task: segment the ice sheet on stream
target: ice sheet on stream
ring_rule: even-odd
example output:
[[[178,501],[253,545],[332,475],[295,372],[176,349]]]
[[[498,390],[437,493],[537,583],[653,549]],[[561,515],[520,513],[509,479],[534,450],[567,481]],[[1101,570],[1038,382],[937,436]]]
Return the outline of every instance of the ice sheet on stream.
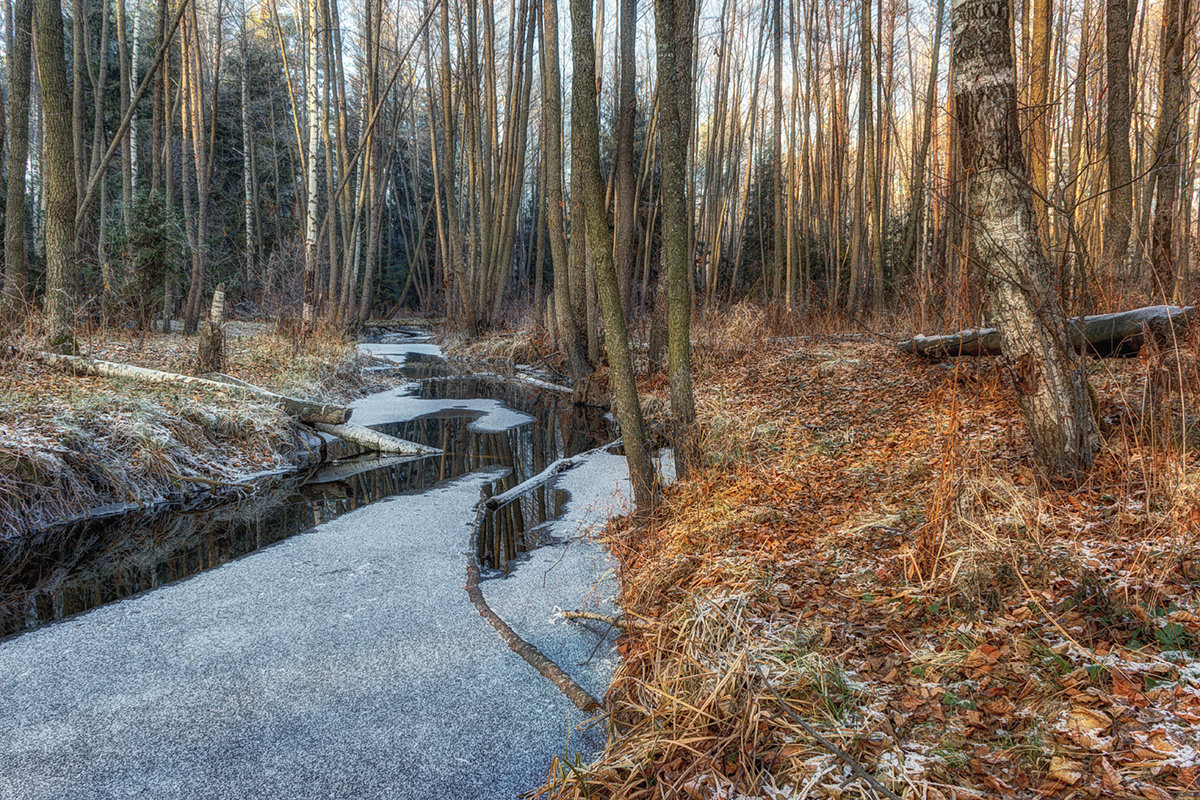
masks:
[[[495,473],[476,472],[429,490],[374,503],[304,533],[193,577],[0,642],[0,759],[0,798],[52,798],[511,798],[539,784],[555,754],[591,752],[601,744],[600,730],[576,731],[582,716],[557,689],[511,651],[471,605],[462,587],[475,503]],[[608,557],[582,530],[630,502],[624,458],[598,453],[556,481],[571,494],[565,515],[551,524],[557,544],[533,551],[508,578],[485,581],[485,593],[500,615],[596,694],[604,693],[615,658],[602,628],[568,624],[554,616],[555,608],[611,608],[612,584]],[[477,411],[484,426],[517,425],[533,419],[491,401],[416,401],[388,394],[359,404],[354,421],[369,425],[373,413],[386,421],[439,406]]]
[[[500,400],[483,398],[465,399],[437,399],[408,396],[409,388],[402,388],[370,395],[351,403],[353,410],[352,421],[357,424],[371,426],[403,421],[438,413],[461,411],[479,415],[468,427],[477,432],[499,432],[516,426],[533,422],[533,417],[507,407]],[[411,353],[427,357],[442,357],[441,348],[436,344],[417,342],[363,343],[359,346],[363,351],[404,364]]]

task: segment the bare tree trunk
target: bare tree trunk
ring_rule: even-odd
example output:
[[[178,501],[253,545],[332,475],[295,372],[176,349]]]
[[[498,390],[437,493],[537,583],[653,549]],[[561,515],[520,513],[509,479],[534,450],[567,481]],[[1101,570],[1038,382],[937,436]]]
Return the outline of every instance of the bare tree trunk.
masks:
[[[250,121],[250,100],[248,84],[249,57],[246,3],[242,0],[241,17],[241,75],[240,80],[241,100],[243,186],[243,204],[245,245],[244,245],[247,286],[253,286],[249,282],[257,273],[254,231],[253,201],[254,197],[252,173],[254,167],[252,159]]]
[[[772,300],[778,304],[781,298],[783,272],[785,265],[785,227],[787,223],[784,218],[784,181],[782,139],[783,95],[782,88],[782,8],[780,0],[773,0],[772,9],[773,26],[772,31],[774,62],[774,104],[771,147],[773,174],[773,217],[772,280]],[[869,0],[863,0],[864,4],[869,8]],[[660,79],[660,93],[664,89]]]
[[[76,185],[76,198],[82,196],[86,180],[86,144],[84,130],[86,108],[85,104],[83,75],[88,61],[84,52],[85,32],[85,23],[88,13],[85,0],[74,0],[72,14],[72,70],[71,97],[74,164],[74,177]]]
[[[193,264],[184,324],[184,333],[189,336],[196,332],[202,311],[203,285],[208,263],[208,228],[219,94],[219,79],[222,54],[223,2],[218,0],[214,29],[216,38],[211,73],[211,98],[206,120],[204,76],[205,72],[195,5],[190,8],[191,26],[185,30],[183,41],[190,44],[190,58],[187,49],[183,50],[186,69],[189,102],[184,103],[185,112],[190,120],[196,192],[195,246],[193,252]]]
[[[935,28],[926,93],[922,135],[913,169],[913,175],[910,185],[910,206],[902,253],[898,266],[902,270],[907,271],[911,269],[914,257],[919,257],[920,237],[925,201],[925,175],[934,117],[936,110],[938,63],[942,37],[945,0],[938,0],[935,15]]]
[[[1002,347],[1026,420],[1038,464],[1052,474],[1071,475],[1089,468],[1100,445],[1083,364],[1073,357],[1064,317],[1049,264],[1039,241],[1026,161],[1017,120],[1017,106],[1009,5],[991,0],[954,0],[951,11],[953,84],[956,117],[960,128],[962,167],[967,173],[971,257],[984,276],[991,313],[1001,335]]]
[[[168,55],[154,80],[154,94],[152,106],[151,141],[151,191],[159,191],[163,189],[165,179],[163,162],[164,158],[165,140],[169,139],[170,116],[169,111],[169,88],[170,60]],[[158,0],[156,18],[156,41],[160,48],[165,41],[168,10],[168,0]]]
[[[317,210],[318,176],[317,163],[319,157],[320,125],[318,79],[320,0],[306,0],[308,7],[307,49],[308,57],[306,75],[307,117],[308,137],[306,162],[305,257],[303,279],[302,321],[308,326],[315,322],[316,311],[318,271]]]
[[[60,0],[36,0],[34,4],[37,36],[35,45],[43,115],[43,151],[46,207],[45,228],[46,289],[44,305],[47,319],[46,344],[48,349],[71,349],[74,339],[74,306],[79,293],[80,275],[76,254],[75,217],[76,207],[75,156],[72,107],[66,76],[63,19]]]
[[[1176,218],[1176,201],[1178,197],[1183,153],[1180,146],[1187,123],[1184,101],[1188,77],[1184,67],[1184,57],[1192,27],[1190,0],[1167,0],[1163,7],[1162,62],[1161,72],[1160,113],[1157,125],[1154,155],[1156,162],[1155,212],[1151,248],[1151,269],[1156,299],[1170,303],[1175,292],[1176,273],[1172,239]]]
[[[29,106],[31,79],[31,42],[32,0],[15,0],[10,35],[9,64],[8,132],[9,136],[8,175],[5,216],[4,273],[3,297],[0,301],[0,309],[11,315],[23,308],[26,297],[27,269],[26,249],[25,180],[28,156]]]
[[[637,103],[635,90],[636,84],[635,52],[637,0],[621,0],[619,23],[620,27],[619,46],[620,51],[619,94],[615,137],[614,226],[614,261],[622,298],[622,306],[627,319],[631,311],[632,287],[636,260],[636,183],[633,142]]]
[[[688,246],[692,215],[686,181],[691,121],[691,82],[694,0],[657,0],[655,17],[658,81],[661,123],[659,128],[663,161],[663,254],[662,258],[667,277],[668,321],[668,367],[672,416],[672,437],[677,473],[685,478],[699,466],[700,455],[695,420],[695,408],[692,388],[690,338],[691,300],[691,266]]]
[[[585,378],[589,370],[572,305],[564,218],[561,79],[559,66],[558,23],[557,0],[543,0],[542,82],[542,135],[546,149],[547,215],[550,248],[553,265],[555,316],[559,339],[563,349],[569,375],[575,382]]]
[[[1049,108],[1052,32],[1053,0],[1032,0],[1031,37],[1029,88],[1029,140],[1028,149],[1034,207],[1040,236],[1044,246],[1050,244],[1047,209],[1048,173],[1051,147],[1049,137]]]
[[[648,509],[654,498],[655,478],[646,443],[645,428],[636,386],[620,293],[609,247],[612,240],[607,218],[599,161],[599,137],[596,96],[595,57],[592,29],[591,0],[571,0],[573,54],[572,105],[572,136],[579,146],[573,149],[579,160],[573,163],[575,191],[582,193],[589,240],[596,273],[598,294],[605,325],[605,340],[618,417],[636,503],[639,508]]]
[[[123,118],[128,110],[135,87],[130,79],[130,57],[128,43],[128,24],[125,0],[116,0],[117,18],[119,74],[119,114]],[[121,159],[122,223],[126,241],[129,237],[133,196],[132,179],[131,145],[129,136],[124,136],[120,145]]]
[[[1107,0],[1106,27],[1106,61],[1107,91],[1106,140],[1109,187],[1104,243],[1104,259],[1109,269],[1121,269],[1126,264],[1133,206],[1133,183],[1130,146],[1130,120],[1131,116],[1129,59],[1131,38],[1131,28],[1136,8],[1136,0]]]
[[[134,11],[132,23],[133,29],[133,39],[129,72],[130,92],[131,96],[139,84],[138,77],[138,67],[141,49],[141,13],[143,0],[134,0]],[[131,120],[129,138],[130,186],[131,196],[136,195],[139,175],[139,116],[135,105]],[[160,69],[166,70],[165,65]]]

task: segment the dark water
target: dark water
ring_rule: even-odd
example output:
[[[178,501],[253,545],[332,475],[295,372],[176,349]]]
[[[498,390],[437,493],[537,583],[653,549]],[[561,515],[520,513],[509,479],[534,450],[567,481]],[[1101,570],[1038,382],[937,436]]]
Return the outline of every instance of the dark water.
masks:
[[[470,430],[475,413],[455,410],[377,427],[387,433],[443,449],[443,454],[415,459],[371,455],[331,462],[308,474],[285,477],[253,497],[207,509],[139,512],[45,529],[19,541],[0,542],[0,637],[8,636],[193,575],[302,532],[358,508],[403,493],[419,492],[477,469],[501,467],[509,471],[486,492],[499,494],[541,471],[554,460],[596,447],[613,439],[611,427],[600,410],[577,408],[558,395],[503,379],[453,375],[454,369],[439,359],[414,359],[405,369],[410,376],[422,378],[415,391],[421,397],[443,399],[493,398],[535,420],[500,433]],[[528,551],[542,543],[541,523],[561,513],[565,495],[542,487],[484,517],[476,552],[486,576],[505,573]]]

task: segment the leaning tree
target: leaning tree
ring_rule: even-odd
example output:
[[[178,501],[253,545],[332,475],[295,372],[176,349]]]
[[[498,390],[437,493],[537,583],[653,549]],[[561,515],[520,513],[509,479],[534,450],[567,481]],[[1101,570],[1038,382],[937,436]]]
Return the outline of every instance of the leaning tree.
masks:
[[[959,128],[962,165],[968,180],[966,213],[970,224],[970,259],[984,279],[990,312],[1001,336],[1001,350],[1012,375],[1039,465],[1052,474],[1070,475],[1090,467],[1100,443],[1091,404],[1083,361],[1072,353],[1066,322],[1050,264],[1040,240],[1033,204],[1030,175],[1018,125],[1010,4],[1005,0],[954,0],[952,7],[952,66],[955,115]]]

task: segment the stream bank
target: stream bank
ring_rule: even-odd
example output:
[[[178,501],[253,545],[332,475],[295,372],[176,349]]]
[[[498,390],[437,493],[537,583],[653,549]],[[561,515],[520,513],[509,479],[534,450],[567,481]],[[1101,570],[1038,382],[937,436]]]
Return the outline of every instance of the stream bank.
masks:
[[[46,527],[134,510],[150,513],[165,508],[207,505],[269,491],[289,472],[315,464],[322,454],[313,450],[315,439],[302,435],[292,420],[277,407],[234,390],[139,383],[73,375],[38,363],[18,349],[0,351],[0,541],[40,534]],[[233,377],[278,391],[326,402],[342,402],[396,385],[402,378],[396,370],[384,368],[343,335],[318,334],[299,341],[265,324],[234,322],[227,331],[227,370]],[[135,336],[126,331],[108,331],[93,341],[81,340],[85,352],[100,359],[180,373],[193,371],[195,339],[176,335]]]
[[[356,420],[444,450],[439,456],[407,459],[352,456],[329,464],[279,497],[149,521],[60,537],[58,543],[92,542],[83,552],[10,553],[4,591],[8,622],[27,632],[0,642],[0,690],[15,700],[0,711],[0,750],[8,754],[0,779],[0,797],[514,797],[542,782],[554,757],[588,757],[604,740],[600,729],[575,730],[583,717],[555,687],[513,654],[474,609],[462,588],[466,558],[479,558],[487,600],[524,637],[538,645],[592,693],[603,695],[614,660],[610,631],[558,620],[555,609],[584,607],[611,614],[611,565],[584,531],[625,508],[628,488],[623,458],[599,452],[486,522],[478,553],[466,553],[480,498],[507,490],[562,456],[605,444],[614,434],[603,413],[584,411],[537,387],[489,377],[456,376],[444,363],[416,358],[411,371],[441,375],[407,391],[378,393],[354,404]]]

